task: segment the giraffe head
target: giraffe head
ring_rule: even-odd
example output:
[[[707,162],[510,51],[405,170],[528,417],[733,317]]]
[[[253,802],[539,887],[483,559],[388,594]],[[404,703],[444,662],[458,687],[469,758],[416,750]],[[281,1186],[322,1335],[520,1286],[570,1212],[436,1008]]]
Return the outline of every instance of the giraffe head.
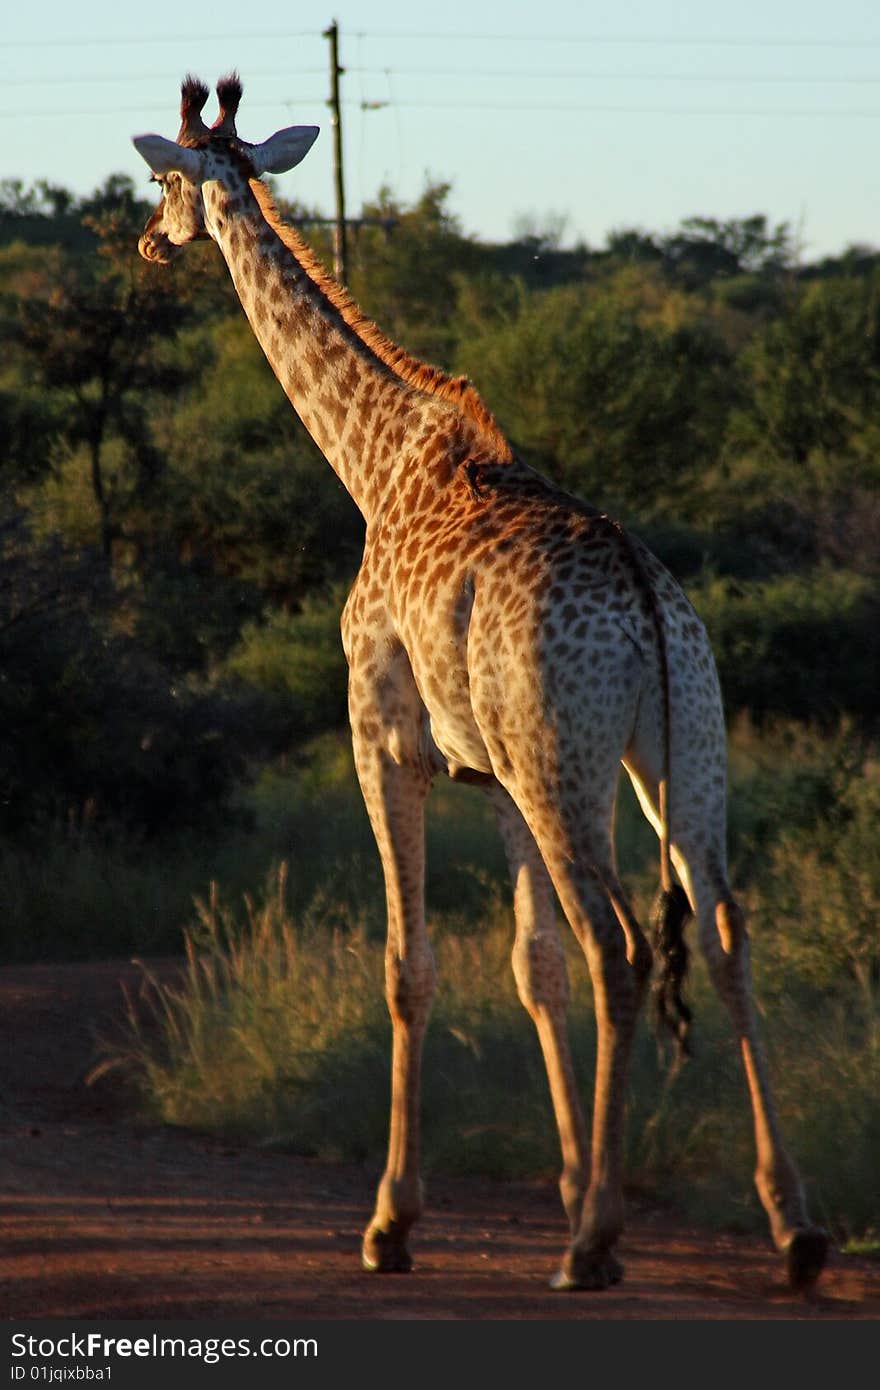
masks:
[[[134,145],[162,187],[162,198],[139,240],[139,252],[145,259],[167,264],[186,243],[212,235],[210,223],[206,223],[203,187],[212,180],[222,183],[231,195],[239,184],[267,173],[284,173],[302,161],[318,134],[318,126],[300,126],[283,129],[256,146],[239,139],[234,123],[243,88],[236,73],[217,82],[219,114],[211,128],[203,122],[201,113],[209,94],[207,86],[193,76],[186,77],[181,88],[181,125],[176,142],[154,134],[133,137]]]

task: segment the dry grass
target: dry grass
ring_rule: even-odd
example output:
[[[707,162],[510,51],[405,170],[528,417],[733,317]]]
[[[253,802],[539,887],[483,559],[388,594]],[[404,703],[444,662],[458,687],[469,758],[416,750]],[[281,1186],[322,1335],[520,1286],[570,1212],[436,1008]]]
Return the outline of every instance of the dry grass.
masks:
[[[320,893],[296,923],[289,913],[286,870],[281,866],[258,901],[248,897],[238,915],[213,890],[188,933],[186,975],[173,989],[154,983],[148,1023],[132,1008],[127,1039],[107,1061],[133,1074],[152,1113],[166,1122],[214,1130],[325,1157],[379,1160],[386,1136],[390,1031],[382,993],[383,947],[358,921]],[[426,1166],[507,1176],[554,1173],[559,1159],[541,1058],[531,1025],[517,999],[509,965],[511,925],[507,908],[497,895],[477,927],[462,932],[460,920],[441,919],[434,937],[440,984],[426,1046],[424,1097]],[[766,1024],[784,1127],[806,1179],[814,1211],[842,1238],[856,1238],[880,1227],[876,1174],[880,1140],[880,1013],[853,984],[822,1005],[804,980],[792,980],[789,994],[776,1001]],[[635,1048],[628,1136],[627,1177],[638,1189],[695,1216],[745,1228],[762,1220],[751,1186],[752,1148],[745,1090],[729,1029],[698,965],[693,983],[697,1015],[696,1058],[673,1077],[647,1026],[641,1027]],[[579,1074],[588,1083],[594,1058],[592,1002],[583,959],[571,953],[572,1037]]]

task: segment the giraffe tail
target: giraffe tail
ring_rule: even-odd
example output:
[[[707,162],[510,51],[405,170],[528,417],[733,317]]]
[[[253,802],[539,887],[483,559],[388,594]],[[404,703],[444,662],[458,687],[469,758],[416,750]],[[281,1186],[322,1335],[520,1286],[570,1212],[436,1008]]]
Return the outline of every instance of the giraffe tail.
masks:
[[[690,1055],[689,1036],[692,1014],[682,995],[688,964],[688,951],[683,932],[692,912],[685,890],[675,881],[672,868],[669,803],[672,763],[672,730],[671,687],[665,623],[657,593],[635,545],[623,527],[609,517],[602,517],[616,533],[628,558],[633,574],[647,601],[655,634],[663,705],[663,769],[659,784],[660,856],[661,886],[652,908],[651,921],[654,956],[659,966],[653,989],[655,1013],[658,1031],[668,1028],[677,1043],[677,1063]]]
[[[682,993],[687,972],[689,951],[684,938],[684,929],[691,914],[690,901],[679,883],[671,883],[659,890],[652,909],[651,922],[655,959],[659,965],[653,988],[654,1009],[658,1030],[668,1029],[676,1041],[678,1061],[690,1056],[689,1032],[693,1014],[684,1000]]]
[[[692,1014],[682,995],[687,973],[689,953],[683,932],[692,913],[689,900],[682,886],[674,880],[671,858],[670,837],[669,791],[671,756],[670,683],[662,618],[657,608],[655,616],[657,626],[665,711],[665,772],[659,787],[660,839],[660,869],[661,885],[652,907],[651,922],[655,960],[660,964],[653,990],[655,1015],[658,1034],[667,1028],[675,1039],[677,1064],[690,1055],[689,1036]]]

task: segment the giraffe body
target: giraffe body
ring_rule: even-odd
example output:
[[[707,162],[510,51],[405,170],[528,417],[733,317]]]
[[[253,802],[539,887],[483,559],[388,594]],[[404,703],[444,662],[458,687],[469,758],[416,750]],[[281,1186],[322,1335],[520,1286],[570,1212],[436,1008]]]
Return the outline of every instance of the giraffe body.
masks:
[[[295,234],[281,224],[257,175],[292,167],[313,143],[315,128],[280,132],[261,146],[248,146],[234,132],[240,86],[234,77],[217,84],[222,113],[210,131],[200,120],[208,89],[187,78],[177,143],[150,136],[134,141],[163,186],[163,198],[140,240],[141,254],[162,263],[198,236],[216,240],[257,338],[295,409],[366,518],[365,554],[342,619],[355,765],[383,864],[388,911],[386,994],[393,1024],[391,1127],[387,1163],[363,1245],[364,1264],[380,1271],[409,1269],[408,1232],[420,1214],[419,1097],[422,1042],[436,982],[424,908],[424,802],[437,773],[482,784],[495,807],[515,888],[513,967],[519,995],[534,1021],[546,1063],[562,1153],[561,1195],[572,1235],[555,1287],[601,1289],[621,1277],[614,1247],[623,1225],[622,1152],[626,1071],[653,954],[617,877],[613,841],[614,798],[621,761],[683,884],[714,981],[732,1016],[750,1090],[757,1148],[756,1184],[794,1285],[810,1286],[822,1268],[827,1241],[807,1218],[800,1181],[780,1135],[752,1003],[746,928],[727,881],[725,841],[726,749],[720,691],[705,630],[679,587],[655,557],[595,509],[571,497],[521,463],[469,383],[416,362],[368,323]],[[583,949],[594,986],[598,1048],[591,1130],[582,1112],[568,1043],[566,966],[555,924],[556,899]]]

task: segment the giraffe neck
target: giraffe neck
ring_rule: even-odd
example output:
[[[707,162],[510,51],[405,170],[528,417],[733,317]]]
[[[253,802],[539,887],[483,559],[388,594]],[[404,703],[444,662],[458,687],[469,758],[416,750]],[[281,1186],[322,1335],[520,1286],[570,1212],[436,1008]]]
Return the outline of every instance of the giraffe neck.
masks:
[[[282,386],[309,433],[345,485],[368,522],[379,507],[393,470],[425,423],[441,411],[448,421],[451,406],[405,379],[349,322],[358,311],[341,291],[329,292],[310,252],[291,229],[281,229],[263,214],[268,198],[255,196],[263,186],[245,184],[232,194],[218,180],[204,185],[206,228],[219,245],[252,328]],[[401,359],[410,360],[386,341]]]

